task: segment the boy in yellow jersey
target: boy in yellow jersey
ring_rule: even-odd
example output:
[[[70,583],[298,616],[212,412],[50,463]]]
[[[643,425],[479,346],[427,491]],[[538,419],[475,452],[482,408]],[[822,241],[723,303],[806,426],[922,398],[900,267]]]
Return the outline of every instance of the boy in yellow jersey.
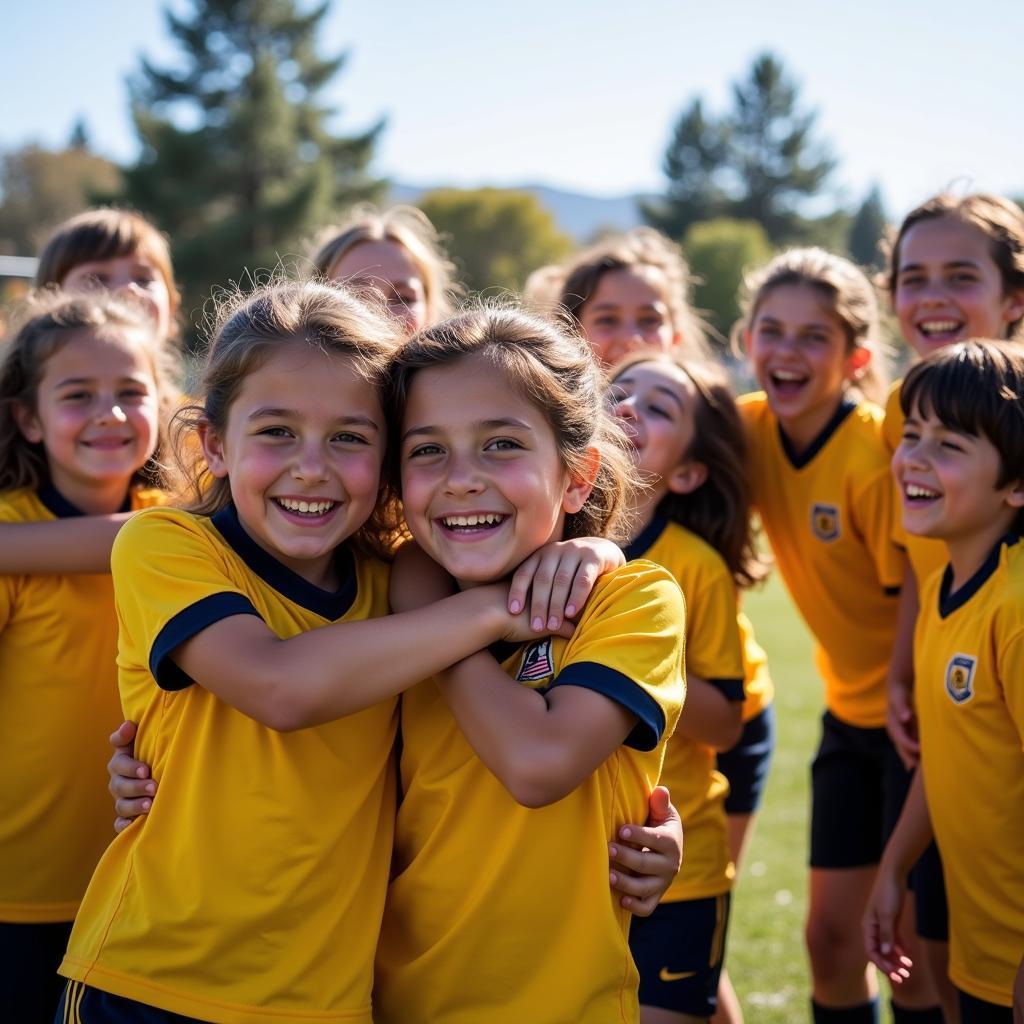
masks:
[[[934,833],[942,852],[950,915],[950,976],[959,991],[962,1024],[1011,1022],[1014,977],[1024,950],[1024,664],[1024,416],[1024,352],[995,342],[966,342],[941,350],[912,369],[903,384],[900,402],[907,421],[892,467],[902,493],[904,526],[910,534],[944,540],[950,562],[942,573],[932,575],[923,588],[915,636],[915,699],[921,737],[921,766],[897,828],[886,847],[865,919],[865,936],[872,959],[896,981],[911,969],[894,926],[910,866]]]

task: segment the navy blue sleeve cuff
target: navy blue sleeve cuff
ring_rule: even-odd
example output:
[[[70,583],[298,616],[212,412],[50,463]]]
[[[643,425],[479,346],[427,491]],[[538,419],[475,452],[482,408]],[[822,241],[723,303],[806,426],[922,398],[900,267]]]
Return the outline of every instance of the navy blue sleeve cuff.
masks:
[[[223,592],[208,596],[182,610],[166,623],[152,645],[149,662],[150,670],[159,687],[168,691],[182,690],[193,684],[194,680],[181,670],[171,657],[172,652],[183,643],[217,621],[240,614],[259,615],[249,599],[240,594],[232,592]]]
[[[620,672],[598,663],[576,662],[568,666],[555,677],[551,687],[559,685],[575,685],[595,691],[620,704],[636,715],[638,720],[636,725],[624,742],[634,749],[646,751],[656,747],[665,729],[665,714],[657,701],[633,680]]]
[[[725,697],[728,701],[742,701],[745,697],[742,678],[717,678],[715,679],[707,679],[706,682],[718,689]]]
[[[897,585],[898,586],[887,586],[882,589],[886,597],[891,597],[899,596],[901,592],[901,586]]]

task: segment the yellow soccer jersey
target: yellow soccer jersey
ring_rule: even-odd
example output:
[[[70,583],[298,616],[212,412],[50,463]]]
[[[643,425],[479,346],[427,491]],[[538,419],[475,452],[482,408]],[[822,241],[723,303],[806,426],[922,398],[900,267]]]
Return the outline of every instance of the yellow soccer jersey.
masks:
[[[742,646],[737,617],[736,586],[722,557],[704,540],[679,525],[656,517],[625,550],[627,559],[644,558],[665,567],[679,583],[686,601],[687,616],[686,671],[719,688],[729,700],[743,700],[743,671]],[[724,802],[729,790],[728,780],[717,770],[715,749],[676,733],[669,742],[661,777],[679,811],[685,835],[685,853],[681,870],[662,900],[668,902],[706,898],[728,892],[735,874],[729,853]]]
[[[72,921],[98,859],[113,836],[106,769],[109,752],[107,737],[121,719],[116,670],[117,624],[111,575],[0,575],[0,739],[4,752],[0,797],[0,921],[27,923]],[[0,522],[29,522],[83,515],[50,485],[38,490],[19,490],[0,495]],[[164,500],[161,491],[136,491],[126,508],[157,504]]]
[[[905,531],[902,519],[902,498],[898,484],[893,480],[894,495],[892,537],[894,542],[905,549],[920,590],[931,575],[944,568],[948,561],[946,545],[939,539],[916,536]],[[905,418],[900,405],[900,389],[903,381],[897,381],[890,390],[885,411],[884,436],[891,454],[901,442]]]
[[[595,587],[572,639],[549,638],[527,645],[502,645],[494,652],[512,679],[541,690],[560,685],[583,685],[623,704],[638,716],[636,728],[623,745],[572,793],[551,805],[533,810],[519,805],[474,754],[432,679],[402,695],[402,798],[397,825],[394,878],[389,891],[377,961],[375,1020],[380,1024],[516,1024],[540,1020],[595,1024],[638,1021],[637,974],[627,943],[629,917],[608,885],[607,845],[622,824],[646,819],[649,793],[658,780],[667,740],[675,727],[683,697],[684,607],[679,588],[663,568],[637,561],[604,575]]]
[[[915,636],[915,697],[919,720],[925,787],[933,826],[943,860],[950,914],[950,977],[958,987],[977,998],[1010,1007],[1014,977],[1024,951],[1024,543],[1010,535],[1000,543],[974,577],[951,595],[949,574],[931,576],[923,592]]]
[[[332,723],[289,733],[276,733],[220,701],[178,669],[171,655],[180,644],[225,617],[256,614],[282,639],[329,623],[370,618],[387,613],[387,567],[338,548],[338,571],[343,584],[334,594],[322,591],[281,565],[247,536],[231,506],[210,519],[170,509],[142,513],[123,528],[113,548],[113,576],[120,625],[119,684],[126,717],[139,722],[137,756],[151,764],[161,789],[151,812],[117,837],[107,849],[86,892],[60,973],[102,990],[214,1024],[371,1023],[372,963],[386,889],[394,822],[396,701],[387,701]]]
[[[742,715],[743,722],[747,723],[760,714],[771,704],[774,698],[774,686],[769,672],[767,654],[756,640],[752,624],[742,610],[738,615],[738,623],[742,644],[744,691],[744,701]]]
[[[892,498],[888,453],[881,435],[882,411],[870,403],[843,403],[811,447],[799,457],[792,451],[762,393],[741,397],[740,408],[747,428],[754,499],[780,571],[790,593],[816,639],[815,662],[825,684],[826,705],[840,720],[857,727],[881,727],[885,723],[887,669],[895,633],[897,598],[904,571],[903,553],[891,542]]]

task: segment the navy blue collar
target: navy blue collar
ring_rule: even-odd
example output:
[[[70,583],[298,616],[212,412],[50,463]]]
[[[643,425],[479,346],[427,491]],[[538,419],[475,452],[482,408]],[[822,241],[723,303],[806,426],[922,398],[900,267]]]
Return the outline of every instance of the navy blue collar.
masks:
[[[649,524],[627,545],[622,549],[628,562],[642,557],[657,541],[668,525],[668,520],[663,516],[656,514]]]
[[[1020,538],[1017,534],[1010,532],[1001,537],[978,570],[956,591],[951,593],[953,573],[950,563],[944,569],[939,592],[939,616],[944,619],[963,606],[979,591],[998,568],[1001,550],[1004,545],[1009,547],[1019,542]]]
[[[58,518],[82,517],[88,514],[67,500],[51,483],[47,482],[39,487],[37,491],[37,496],[44,506],[54,515]],[[131,511],[131,494],[130,489],[119,511],[124,512]]]
[[[236,508],[232,503],[215,514],[211,521],[226,542],[255,574],[279,593],[296,604],[326,619],[337,620],[347,613],[356,599],[357,587],[354,558],[348,547],[342,543],[334,552],[335,564],[341,583],[337,591],[329,592],[314,585],[273,557],[252,539],[239,521]]]
[[[855,410],[857,404],[845,396],[840,403],[835,413],[806,450],[800,454],[796,452],[779,422],[778,427],[779,437],[785,455],[792,466],[797,469],[801,469],[808,465],[823,448],[849,415]]]

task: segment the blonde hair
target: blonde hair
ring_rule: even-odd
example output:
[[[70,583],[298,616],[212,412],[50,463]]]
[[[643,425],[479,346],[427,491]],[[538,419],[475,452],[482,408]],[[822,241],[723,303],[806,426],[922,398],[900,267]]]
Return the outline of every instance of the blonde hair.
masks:
[[[885,248],[887,267],[880,280],[893,300],[897,288],[901,244],[910,230],[923,221],[950,218],[975,227],[985,235],[990,243],[990,254],[1000,273],[1004,295],[1014,291],[1024,294],[1024,210],[1011,200],[994,194],[976,193],[961,197],[942,192],[909,212]],[[1024,332],[1024,315],[1008,325],[1007,338],[1013,338]]]
[[[248,294],[237,292],[220,302],[214,334],[201,367],[197,395],[203,404],[184,407],[177,415],[174,436],[176,454],[191,491],[190,512],[211,516],[231,503],[230,480],[212,477],[191,434],[202,424],[224,436],[230,410],[247,376],[261,369],[282,345],[304,345],[319,353],[348,359],[370,388],[383,389],[391,357],[404,338],[392,319],[337,284],[314,281],[299,282],[279,280]],[[352,539],[363,550],[384,557],[393,549],[393,537],[383,510],[378,508]]]
[[[148,259],[163,278],[169,297],[171,321],[175,321],[182,300],[174,280],[169,243],[167,237],[137,212],[106,207],[85,210],[58,225],[46,243],[39,258],[34,282],[37,287],[53,286],[60,287],[67,276],[75,267],[83,263],[138,255]]]
[[[312,260],[316,274],[323,278],[330,278],[334,269],[345,254],[362,243],[373,241],[391,241],[405,249],[420,273],[423,282],[429,324],[450,316],[462,290],[454,280],[455,267],[443,249],[438,232],[425,214],[415,207],[400,205],[382,211],[369,204],[355,206],[344,221],[319,232],[313,242]]]
[[[664,281],[663,297],[668,308],[672,327],[682,338],[681,349],[689,357],[706,357],[709,353],[707,326],[692,306],[693,278],[680,248],[659,232],[649,227],[639,227],[622,234],[610,236],[578,254],[563,265],[541,267],[530,276],[525,291],[527,302],[540,308],[561,308],[577,322],[581,320],[583,308],[595,293],[603,276],[612,271],[651,267],[659,271]]]
[[[864,397],[878,404],[885,404],[888,381],[885,349],[881,339],[877,299],[872,284],[860,269],[849,260],[817,247],[789,249],[775,257],[765,266],[745,277],[741,297],[741,317],[732,330],[732,342],[738,347],[744,333],[751,329],[761,304],[772,291],[786,286],[805,286],[817,291],[843,326],[849,352],[858,347],[867,350],[872,357],[853,382]]]
[[[151,457],[132,476],[131,486],[167,486],[170,481],[166,460],[169,449],[168,426],[181,397],[176,383],[181,371],[180,354],[173,344],[158,335],[148,314],[138,302],[106,293],[70,294],[48,289],[30,296],[21,312],[20,325],[6,345],[0,370],[0,489],[37,488],[50,479],[44,444],[28,442],[17,424],[17,408],[37,410],[38,388],[48,360],[61,348],[83,334],[130,336],[144,344],[150,356],[157,389],[158,421],[157,445]]]
[[[596,481],[582,509],[566,516],[564,537],[623,535],[637,482],[622,430],[606,408],[603,377],[584,339],[544,318],[510,306],[488,303],[460,314],[411,338],[396,355],[392,367],[388,409],[392,433],[399,437],[405,407],[416,373],[426,368],[449,364],[473,355],[486,359],[496,372],[540,410],[553,431],[561,461],[567,472],[575,478],[587,476],[589,450],[596,447],[600,458]],[[392,477],[398,490],[398,458],[393,459]]]

